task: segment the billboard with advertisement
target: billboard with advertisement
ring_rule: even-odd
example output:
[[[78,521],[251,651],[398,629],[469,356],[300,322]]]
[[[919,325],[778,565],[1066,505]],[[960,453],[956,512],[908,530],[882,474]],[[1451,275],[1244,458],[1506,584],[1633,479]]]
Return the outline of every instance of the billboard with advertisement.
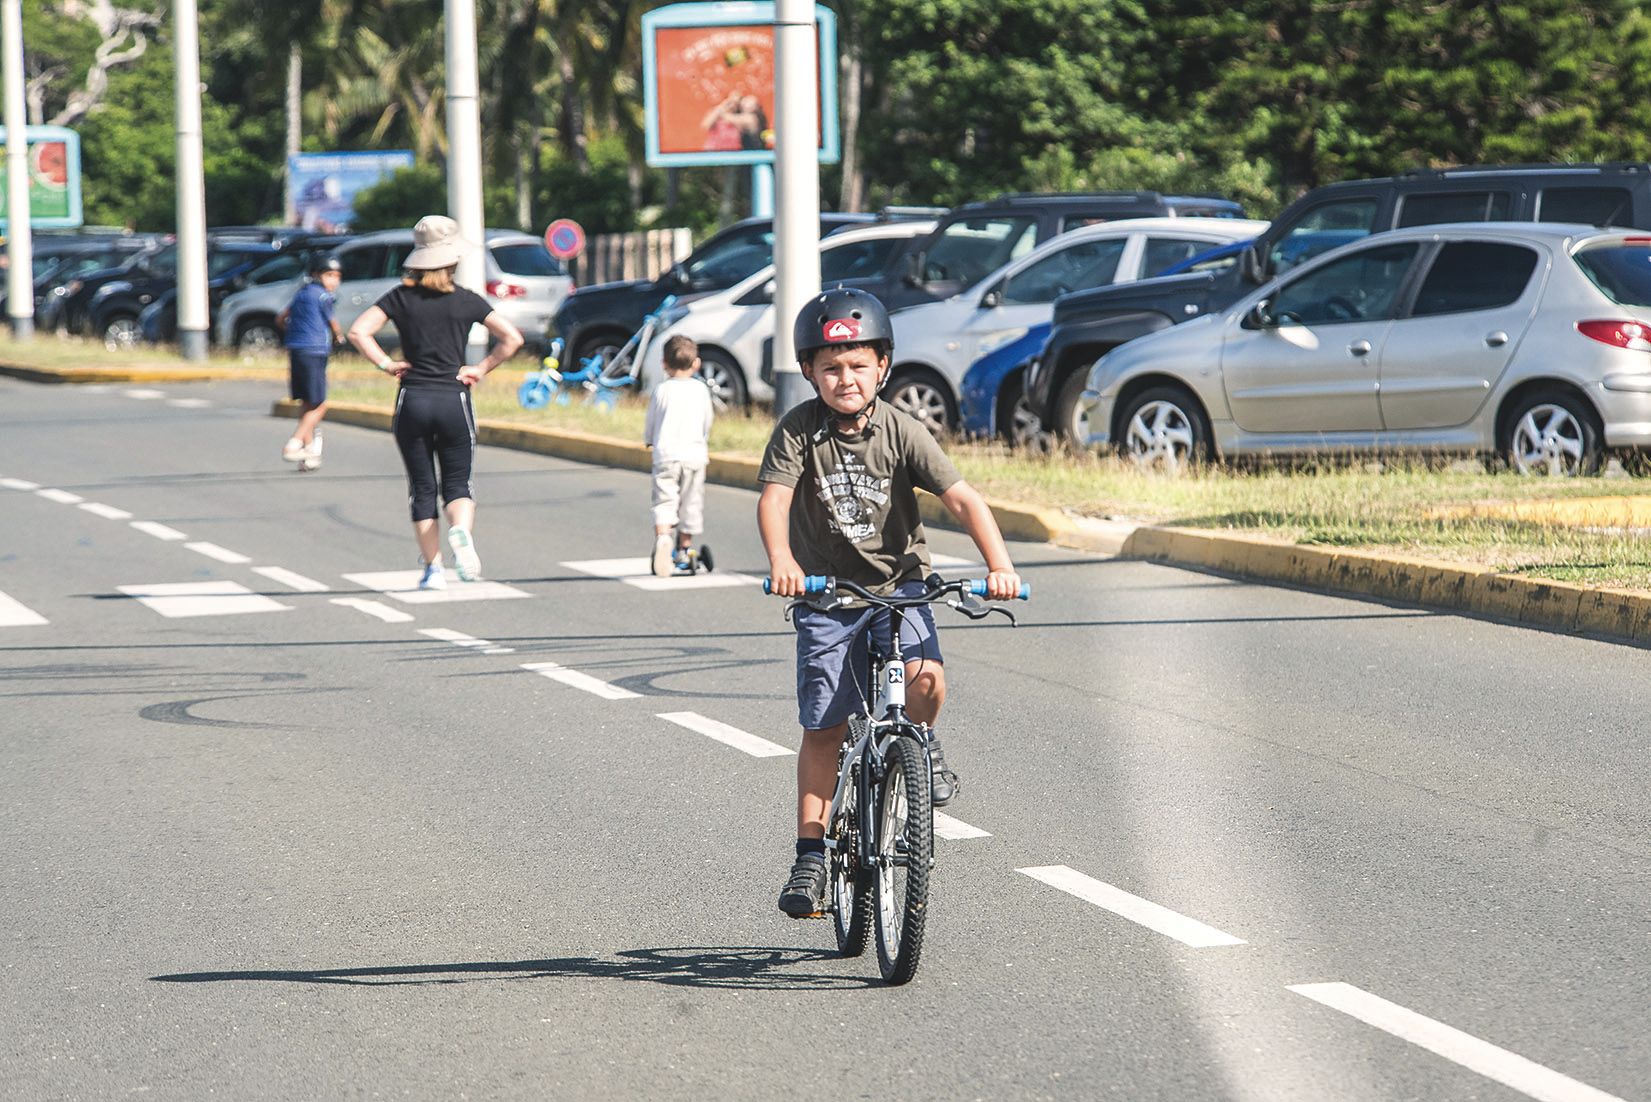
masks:
[[[663,166],[770,164],[774,159],[772,122],[775,112],[773,2],[682,3],[646,12],[643,17],[644,84],[647,162]],[[835,14],[816,5],[819,52],[819,129],[821,162],[836,162],[840,157],[837,114]]]
[[[347,229],[355,216],[353,205],[355,195],[399,170],[414,165],[414,155],[410,150],[293,154],[288,157],[288,187],[296,223],[306,229],[322,232],[339,232]]]
[[[83,224],[81,189],[81,160],[79,134],[69,128],[49,126],[26,126],[25,132],[29,178],[30,222],[32,227],[40,229],[75,228]],[[5,228],[8,208],[7,174],[0,165],[0,232]],[[5,128],[0,125],[0,150],[4,149]]]

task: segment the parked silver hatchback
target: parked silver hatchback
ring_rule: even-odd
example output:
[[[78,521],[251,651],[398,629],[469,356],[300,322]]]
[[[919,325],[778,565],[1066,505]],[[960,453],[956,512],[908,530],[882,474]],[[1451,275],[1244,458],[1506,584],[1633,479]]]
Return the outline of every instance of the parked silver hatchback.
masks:
[[[1081,403],[1091,447],[1112,447],[1138,463],[1172,467],[1216,456],[1358,452],[1446,452],[1499,456],[1520,473],[1562,475],[1598,473],[1608,452],[1619,452],[1634,470],[1651,446],[1651,234],[1559,224],[1474,223],[1392,231],[1332,251],[1262,287],[1229,309],[1122,345],[1092,366]]]

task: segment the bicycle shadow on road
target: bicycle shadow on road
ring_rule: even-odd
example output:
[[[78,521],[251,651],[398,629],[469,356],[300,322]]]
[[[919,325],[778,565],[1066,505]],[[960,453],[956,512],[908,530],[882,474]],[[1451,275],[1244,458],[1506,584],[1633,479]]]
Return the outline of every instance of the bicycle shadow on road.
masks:
[[[607,958],[575,957],[515,961],[477,962],[304,970],[300,969],[200,972],[153,976],[149,980],[162,983],[277,982],[351,986],[399,986],[446,985],[493,980],[607,979],[681,987],[749,991],[834,991],[866,989],[880,984],[869,976],[841,975],[814,970],[814,966],[844,959],[827,950],[773,947],[715,947],[689,946],[626,950]]]

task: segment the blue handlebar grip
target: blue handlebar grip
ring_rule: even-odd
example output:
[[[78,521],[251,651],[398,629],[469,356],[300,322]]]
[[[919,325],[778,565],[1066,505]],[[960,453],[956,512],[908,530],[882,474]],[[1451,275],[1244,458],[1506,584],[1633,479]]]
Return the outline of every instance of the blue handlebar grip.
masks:
[[[834,579],[829,576],[805,576],[804,583],[805,594],[813,595],[826,593],[834,589]],[[764,578],[762,584],[764,595],[772,595],[772,578]]]
[[[969,581],[969,591],[971,595],[982,597],[987,596],[988,592],[987,583],[983,578]],[[1031,595],[1031,587],[1029,583],[1023,583],[1016,598],[1022,600],[1029,600]]]

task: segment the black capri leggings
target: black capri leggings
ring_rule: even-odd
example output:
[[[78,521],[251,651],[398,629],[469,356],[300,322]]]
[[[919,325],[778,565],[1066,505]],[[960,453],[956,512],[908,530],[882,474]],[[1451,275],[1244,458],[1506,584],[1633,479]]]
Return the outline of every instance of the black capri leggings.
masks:
[[[443,502],[473,497],[471,482],[476,435],[468,391],[441,387],[404,387],[399,391],[392,429],[408,475],[410,515],[413,521],[437,519],[437,462],[440,466],[440,495]]]

